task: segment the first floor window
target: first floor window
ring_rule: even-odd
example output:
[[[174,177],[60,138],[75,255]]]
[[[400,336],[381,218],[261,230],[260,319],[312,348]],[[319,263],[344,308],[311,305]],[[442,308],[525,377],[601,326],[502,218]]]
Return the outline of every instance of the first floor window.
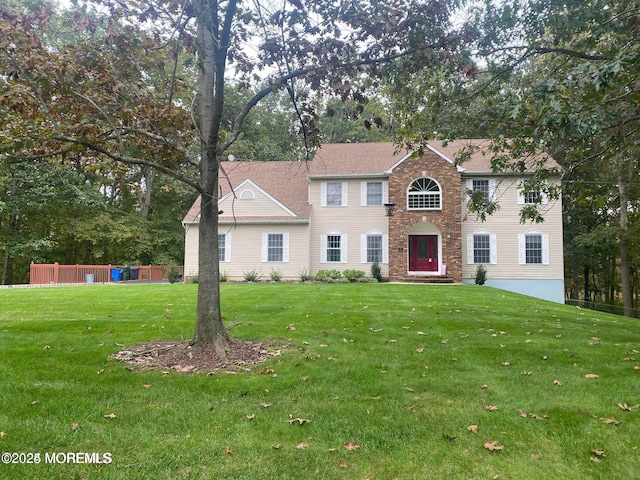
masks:
[[[382,235],[367,235],[367,263],[382,262],[383,254]]]
[[[223,233],[218,235],[218,246],[219,258],[220,262],[227,262],[231,261],[231,233]]]
[[[525,236],[525,264],[542,264],[542,236],[537,234],[529,234]]]
[[[327,262],[341,262],[341,235],[327,235]]]
[[[330,232],[321,236],[321,263],[345,263],[347,260],[347,235],[336,232]]]
[[[288,233],[263,233],[262,238],[262,262],[288,262],[289,238]]]
[[[473,236],[474,264],[486,264],[490,263],[490,238],[488,234],[477,234]]]
[[[480,231],[467,235],[467,264],[497,264],[497,239],[496,235],[485,231]]]
[[[532,231],[525,234],[519,234],[519,263],[522,265],[549,265],[549,239],[548,235],[536,231]]]
[[[268,256],[267,260],[270,262],[279,262],[283,261],[283,234],[268,234]]]

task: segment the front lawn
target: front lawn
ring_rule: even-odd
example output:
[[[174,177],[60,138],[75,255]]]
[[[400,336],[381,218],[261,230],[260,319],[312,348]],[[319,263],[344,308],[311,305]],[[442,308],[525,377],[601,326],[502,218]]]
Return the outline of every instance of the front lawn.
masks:
[[[128,345],[155,339],[189,339],[193,333],[196,285],[112,285],[0,290],[0,452],[16,452],[2,457],[0,478],[67,479],[469,479],[632,479],[640,470],[640,321],[541,301],[484,287],[453,285],[337,284],[222,284],[224,314],[234,337],[270,342],[268,362],[231,373],[185,375],[174,370],[138,371],[108,357]]]

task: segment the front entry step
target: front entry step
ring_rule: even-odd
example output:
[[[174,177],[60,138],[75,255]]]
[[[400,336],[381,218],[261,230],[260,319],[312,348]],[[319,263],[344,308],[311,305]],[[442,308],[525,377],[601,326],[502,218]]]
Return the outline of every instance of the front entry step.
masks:
[[[395,279],[391,279],[391,281],[395,281],[411,283],[419,283],[442,284],[449,284],[456,283],[454,279],[450,277],[444,276],[406,276]]]

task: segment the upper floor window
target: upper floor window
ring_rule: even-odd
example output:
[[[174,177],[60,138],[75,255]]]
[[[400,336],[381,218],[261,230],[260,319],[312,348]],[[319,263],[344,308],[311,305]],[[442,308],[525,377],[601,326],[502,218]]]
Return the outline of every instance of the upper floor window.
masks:
[[[381,181],[369,181],[367,182],[362,182],[361,187],[361,206],[381,206],[385,201],[385,183]]]
[[[413,210],[432,210],[441,209],[441,198],[442,196],[440,186],[434,179],[422,177],[412,182],[408,189],[407,199],[408,201],[408,209]]]
[[[475,193],[477,191],[482,193],[482,201],[490,201],[490,187],[488,179],[474,179],[472,182],[472,189]]]
[[[347,182],[323,182],[321,185],[321,206],[347,206]]]
[[[548,188],[545,182],[537,186],[531,182],[524,181],[519,185],[518,198],[518,203],[526,205],[547,204],[548,202],[548,197],[545,192]]]

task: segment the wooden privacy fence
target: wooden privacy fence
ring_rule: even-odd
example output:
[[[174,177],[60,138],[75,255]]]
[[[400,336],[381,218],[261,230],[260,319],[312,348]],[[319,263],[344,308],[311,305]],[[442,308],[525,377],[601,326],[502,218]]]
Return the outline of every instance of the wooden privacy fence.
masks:
[[[40,264],[30,263],[30,284],[65,284],[88,283],[105,283],[123,280],[154,281],[167,280],[170,268],[163,266],[130,266],[124,267],[109,265],[61,265],[57,263],[51,264]],[[177,268],[182,276],[183,266]],[[112,271],[119,270],[119,274]]]

